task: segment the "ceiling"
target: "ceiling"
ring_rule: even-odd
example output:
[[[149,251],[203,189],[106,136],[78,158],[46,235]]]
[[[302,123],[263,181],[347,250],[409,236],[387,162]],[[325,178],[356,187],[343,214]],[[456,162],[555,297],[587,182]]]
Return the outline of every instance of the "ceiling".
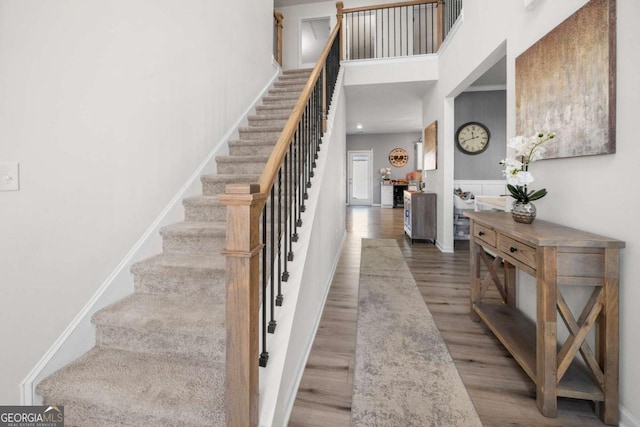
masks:
[[[371,134],[422,132],[422,100],[435,82],[431,81],[367,85],[345,86],[346,102],[347,134],[356,134],[360,133]],[[506,87],[506,57],[493,66],[470,86],[469,90],[495,90],[499,87]],[[362,128],[358,129],[359,124]]]
[[[362,133],[391,133],[420,132],[422,128],[422,100],[428,90],[435,82],[417,82],[367,85],[345,86],[346,102],[347,134]],[[362,128],[358,129],[359,124]]]

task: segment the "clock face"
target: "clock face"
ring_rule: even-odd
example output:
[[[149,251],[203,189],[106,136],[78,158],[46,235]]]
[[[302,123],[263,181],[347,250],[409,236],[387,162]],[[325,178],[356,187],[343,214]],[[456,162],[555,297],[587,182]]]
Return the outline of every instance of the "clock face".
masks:
[[[487,127],[480,123],[476,122],[470,122],[463,125],[457,130],[456,137],[456,144],[459,150],[467,154],[480,154],[488,148],[490,137],[490,133]]]
[[[395,148],[390,152],[389,156],[389,160],[392,165],[396,167],[401,167],[407,164],[408,160],[408,156],[407,151],[401,148]]]

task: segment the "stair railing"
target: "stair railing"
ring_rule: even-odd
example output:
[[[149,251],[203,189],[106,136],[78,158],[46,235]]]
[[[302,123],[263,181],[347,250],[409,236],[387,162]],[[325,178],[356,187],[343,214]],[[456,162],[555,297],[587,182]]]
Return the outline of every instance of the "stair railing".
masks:
[[[257,426],[259,418],[258,368],[267,364],[269,356],[267,345],[268,335],[276,330],[275,307],[283,303],[282,284],[289,279],[288,265],[294,258],[294,244],[299,239],[298,231],[302,224],[305,207],[323,134],[326,130],[326,117],[337,79],[340,65],[342,23],[338,12],[338,22],[305,85],[257,183],[249,184],[228,184],[219,199],[227,206],[227,222],[226,249],[222,252],[226,257],[226,422],[227,426]]]
[[[398,57],[436,53],[459,15],[462,7],[462,0],[416,0],[409,1],[343,9],[344,18],[345,58],[351,60]]]

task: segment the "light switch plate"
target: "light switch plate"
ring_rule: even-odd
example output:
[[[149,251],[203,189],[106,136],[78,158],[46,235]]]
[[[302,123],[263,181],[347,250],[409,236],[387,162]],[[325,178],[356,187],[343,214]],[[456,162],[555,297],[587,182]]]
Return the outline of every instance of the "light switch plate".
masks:
[[[19,163],[0,163],[0,191],[19,191]]]

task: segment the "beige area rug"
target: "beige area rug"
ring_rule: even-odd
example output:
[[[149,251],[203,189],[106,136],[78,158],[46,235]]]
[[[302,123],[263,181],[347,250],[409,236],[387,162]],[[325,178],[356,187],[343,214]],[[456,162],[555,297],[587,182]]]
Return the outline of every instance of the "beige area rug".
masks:
[[[364,427],[379,426],[430,426],[437,427],[478,426],[482,425],[452,359],[395,240],[389,239],[362,239],[355,373],[351,425]]]

